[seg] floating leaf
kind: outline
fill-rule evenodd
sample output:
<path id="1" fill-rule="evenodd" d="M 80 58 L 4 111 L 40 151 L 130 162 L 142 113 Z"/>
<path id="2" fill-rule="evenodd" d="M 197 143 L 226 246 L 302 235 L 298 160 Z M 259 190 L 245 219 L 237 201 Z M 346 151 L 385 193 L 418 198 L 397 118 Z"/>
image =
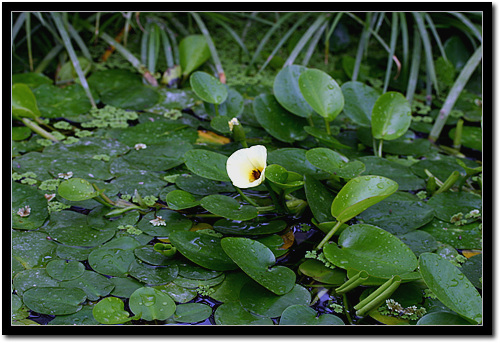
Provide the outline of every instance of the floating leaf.
<path id="1" fill-rule="evenodd" d="M 271 151 L 268 155 L 268 164 L 277 164 L 285 168 L 286 170 L 295 172 L 302 175 L 311 175 L 321 179 L 330 177 L 329 173 L 324 172 L 320 170 L 314 166 L 307 160 L 306 156 L 307 150 L 303 149 L 295 148 L 284 148 Z"/>
<path id="2" fill-rule="evenodd" d="M 178 266 L 174 263 L 168 266 L 154 266 L 134 260 L 131 265 L 129 269 L 129 275 L 135 278 L 140 281 L 149 285 L 159 285 L 166 284 L 172 281 L 177 277 L 178 273 Z"/>
<path id="3" fill-rule="evenodd" d="M 269 318 L 264 318 L 260 316 L 253 314 L 246 310 L 241 306 L 240 302 L 235 301 L 231 301 L 218 306 L 214 314 L 214 320 L 217 325 L 273 325 L 273 321 Z"/>
<path id="4" fill-rule="evenodd" d="M 271 250 L 263 244 L 257 241 L 248 238 L 238 237 L 226 237 L 221 240 L 222 247 L 229 256 L 247 275 L 272 292 L 279 295 L 289 292 L 294 286 L 296 276 L 292 270 L 283 266 L 276 266 L 272 267 L 276 262 L 275 257 Z"/>
<path id="5" fill-rule="evenodd" d="M 155 320 L 165 320 L 174 314 L 176 310 L 176 304 L 168 295 L 154 288 L 148 287 L 143 287 L 136 290 L 130 297 L 129 304 L 131 311 L 142 319 L 150 321 Z"/>
<path id="6" fill-rule="evenodd" d="M 344 222 L 354 217 L 368 208 L 386 198 L 395 192 L 398 188 L 398 184 L 392 180 L 379 176 L 371 175 L 369 176 L 361 176 L 350 180 L 339 192 L 332 203 L 331 210 L 332 215 L 339 221 Z"/>
<path id="7" fill-rule="evenodd" d="M 301 72 L 299 79 L 299 88 L 304 98 L 307 102 L 316 112 L 329 121 L 333 121 L 344 108 L 344 97 L 341 89 L 335 80 L 329 74 L 317 69 L 309 69 Z"/>
<path id="8" fill-rule="evenodd" d="M 48 261 L 50 261 L 56 257 L 56 251 L 57 243 L 47 239 L 47 235 L 45 233 L 37 231 L 19 231 L 13 230 L 11 235 L 12 243 L 12 256 L 13 262 L 18 261 L 24 268 L 29 269 L 37 267 L 42 267 L 46 265 Z"/>
<path id="9" fill-rule="evenodd" d="M 298 116 L 306 118 L 312 115 L 314 111 L 304 98 L 299 87 L 299 75 L 308 68 L 298 65 L 289 65 L 280 70 L 274 79 L 273 90 L 275 96 L 280 105 L 284 107 L 288 111 Z"/>
<path id="10" fill-rule="evenodd" d="M 228 219 L 241 221 L 250 220 L 258 216 L 257 208 L 253 206 L 247 205 L 241 205 L 238 201 L 231 197 L 219 194 L 214 194 L 202 198 L 200 202 L 201 206 L 210 212 Z"/>
<path id="11" fill-rule="evenodd" d="M 432 312 L 427 314 L 420 319 L 415 325 L 431 325 L 435 326 L 452 325 L 454 326 L 459 325 L 474 325 L 469 322 L 460 316 L 456 314 L 451 312 L 438 311 L 436 312 Z"/>
<path id="12" fill-rule="evenodd" d="M 221 246 L 221 242 L 220 238 L 214 236 L 196 232 L 184 231 L 177 231 L 170 234 L 170 239 L 173 245 L 177 248 L 180 253 L 193 262 L 205 268 L 219 271 L 232 270 L 238 267 L 224 251 Z"/>
<path id="13" fill-rule="evenodd" d="M 439 246 L 439 245 L 435 238 L 430 234 L 424 231 L 420 230 L 416 230 L 397 237 L 404 243 L 412 250 L 417 257 L 425 252 L 434 252 Z"/>
<path id="14" fill-rule="evenodd" d="M 226 171 L 226 165 L 228 157 L 222 154 L 202 149 L 194 149 L 186 152 L 184 156 L 186 167 L 194 173 L 200 176 L 208 179 L 217 181 L 230 182 L 229 178 Z"/>
<path id="15" fill-rule="evenodd" d="M 175 190 L 168 193 L 166 197 L 166 201 L 169 207 L 174 210 L 180 210 L 194 207 L 199 205 L 200 201 L 195 198 L 191 193 L 181 190 Z"/>
<path id="16" fill-rule="evenodd" d="M 58 281 L 49 276 L 45 269 L 46 268 L 36 268 L 22 271 L 16 274 L 13 280 L 13 287 L 18 295 L 22 296 L 24 292 L 30 289 L 37 287 L 56 287 L 60 284 Z"/>
<path id="17" fill-rule="evenodd" d="M 476 194 L 465 192 L 444 192 L 431 197 L 427 203 L 428 205 L 433 207 L 436 213 L 436 217 L 444 221 L 451 222 L 452 217 L 456 214 L 461 213 L 465 216 L 465 215 L 474 210 L 482 211 L 482 198 Z M 475 220 L 474 218 L 468 219 L 464 218 L 469 223 Z"/>
<path id="18" fill-rule="evenodd" d="M 327 260 L 339 267 L 344 269 L 351 268 L 359 271 L 363 270 L 372 276 L 383 278 L 389 278 L 395 275 L 401 275 L 409 273 L 415 270 L 417 266 L 417 260 L 414 253 L 402 242 L 396 237 L 386 231 L 374 226 L 365 224 L 356 224 L 345 229 L 339 236 L 338 245 L 332 242 L 327 243 L 324 247 L 323 251 Z"/>
<path id="19" fill-rule="evenodd" d="M 213 104 L 221 104 L 227 99 L 228 95 L 228 91 L 225 85 L 216 78 L 206 72 L 196 71 L 190 77 L 190 84 L 194 92 L 204 101 Z"/>
<path id="20" fill-rule="evenodd" d="M 461 145 L 465 146 L 465 147 L 474 149 L 482 152 L 483 139 L 482 138 L 482 127 L 464 126 L 462 128 Z M 456 128 L 452 128 L 449 132 L 450 139 L 455 139 Z"/>
<path id="21" fill-rule="evenodd" d="M 46 324 L 48 325 L 97 325 L 100 323 L 94 319 L 93 312 L 93 307 L 88 306 L 84 306 L 81 310 L 73 314 L 56 316 L 53 320 Z"/>
<path id="22" fill-rule="evenodd" d="M 189 303 L 177 305 L 173 318 L 176 322 L 187 323 L 194 323 L 203 321 L 210 317 L 212 313 L 212 308 L 206 304 L 200 303 Z"/>
<path id="23" fill-rule="evenodd" d="M 216 291 L 209 296 L 218 301 L 225 303 L 235 301 L 239 301 L 240 297 L 240 291 L 244 284 L 252 280 L 246 274 L 240 271 L 233 272 L 226 272 L 223 282 L 217 285 L 213 289 Z"/>
<path id="24" fill-rule="evenodd" d="M 114 287 L 113 283 L 106 277 L 95 272 L 89 270 L 85 270 L 83 274 L 79 277 L 75 279 L 61 282 L 60 285 L 62 287 L 72 287 L 79 288 L 83 290 L 87 296 L 87 299 L 91 301 L 96 301 L 103 297 L 108 295 Z"/>
<path id="25" fill-rule="evenodd" d="M 79 84 L 70 85 L 64 88 L 60 88 L 56 86 L 44 84 L 35 89 L 33 92 L 36 98 L 38 106 L 42 116 L 48 118 L 53 118 L 62 117 L 69 118 L 86 113 L 93 107 L 89 100 L 83 87 Z"/>
<path id="26" fill-rule="evenodd" d="M 64 198 L 71 201 L 81 201 L 94 198 L 99 195 L 99 192 L 95 190 L 91 183 L 84 179 L 78 178 L 71 178 L 60 183 L 58 187 L 58 194 Z"/>
<path id="27" fill-rule="evenodd" d="M 99 247 L 89 254 L 88 261 L 93 270 L 102 274 L 111 276 L 122 277 L 126 276 L 131 263 L 136 259 L 132 251 L 114 248 Z"/>
<path id="28" fill-rule="evenodd" d="M 37 187 L 21 184 L 17 182 L 12 182 L 12 204 L 11 202 L 12 227 L 16 229 L 31 230 L 38 228 L 43 224 L 48 216 L 47 201 L 42 193 L 35 188 Z M 17 212 L 21 209 L 25 209 L 28 205 L 30 211 L 28 216 L 20 216 Z"/>
<path id="29" fill-rule="evenodd" d="M 431 222 L 421 228 L 420 229 L 431 234 L 436 240 L 445 244 L 449 244 L 458 249 L 482 249 L 482 238 L 483 238 L 481 226 L 479 222 L 475 222 L 468 224 L 459 226 L 452 224 L 447 221 L 444 221 L 434 218 Z"/>
<path id="30" fill-rule="evenodd" d="M 475 288 L 460 270 L 448 261 L 436 254 L 429 253 L 425 253 L 419 256 L 419 268 L 425 283 L 443 304 L 460 315 L 475 323 L 482 324 L 482 307 L 483 305 L 481 296 Z"/>
<path id="31" fill-rule="evenodd" d="M 359 161 L 351 161 L 346 157 L 333 150 L 326 148 L 314 148 L 307 151 L 306 156 L 307 160 L 313 165 L 318 168 L 329 173 L 336 175 L 343 178 L 350 179 L 360 175 L 365 169 L 365 167 L 363 163 Z"/>
<path id="32" fill-rule="evenodd" d="M 371 117 L 372 133 L 374 138 L 384 140 L 393 140 L 403 135 L 408 129 L 411 123 L 411 108 L 409 102 L 401 93 L 395 92 L 387 92 L 379 97 L 374 104 Z"/>
<path id="33" fill-rule="evenodd" d="M 344 270 L 337 268 L 330 267 L 326 267 L 324 263 L 320 261 L 313 259 L 306 259 L 299 267 L 300 272 L 305 275 L 311 277 L 315 280 L 319 282 L 324 284 L 335 285 L 339 285 L 343 284 L 346 280 L 346 275 Z"/>
<path id="34" fill-rule="evenodd" d="M 142 217 L 141 221 L 138 224 L 138 228 L 145 233 L 152 236 L 161 237 L 169 237 L 173 232 L 178 231 L 182 231 L 189 230 L 192 226 L 192 222 L 188 219 L 182 215 L 174 211 L 168 210 L 162 210 L 155 213 L 149 213 Z M 158 222 L 154 225 L 154 221 Z"/>
<path id="35" fill-rule="evenodd" d="M 283 312 L 280 319 L 279 325 L 345 325 L 343 321 L 338 317 L 334 315 L 330 314 L 323 314 L 317 317 L 317 312 L 309 306 L 298 304 L 292 305 L 286 308 Z"/>
<path id="36" fill-rule="evenodd" d="M 65 281 L 75 279 L 82 275 L 84 273 L 85 267 L 82 263 L 76 261 L 54 260 L 48 263 L 46 267 L 47 273 L 53 278 L 61 281 Z"/>
<path id="37" fill-rule="evenodd" d="M 275 100 L 274 96 L 267 94 L 260 94 L 253 102 L 253 109 L 255 117 L 261 126 L 273 137 L 283 142 L 292 143 L 295 141 L 300 141 L 306 138 L 307 134 L 302 128 L 307 125 L 307 120 L 294 116 L 287 111 Z"/>
<path id="38" fill-rule="evenodd" d="M 124 277 L 122 278 L 118 277 L 114 277 L 108 280 L 114 285 L 114 287 L 111 292 L 111 295 L 118 297 L 126 298 L 130 298 L 131 294 L 137 289 L 143 287 L 143 283 L 140 282 L 130 277 Z"/>
<path id="39" fill-rule="evenodd" d="M 477 288 L 482 289 L 482 279 L 483 275 L 482 271 L 483 271 L 482 265 L 483 265 L 482 261 L 483 257 L 482 254 L 478 254 L 469 258 L 463 263 L 461 268 L 463 272 L 471 283 Z"/>
<path id="40" fill-rule="evenodd" d="M 276 233 L 282 231 L 286 228 L 287 224 L 284 220 L 273 220 L 264 222 L 254 221 L 235 221 L 224 219 L 220 219 L 214 223 L 213 228 L 217 231 L 227 235 L 266 235 Z"/>
<path id="41" fill-rule="evenodd" d="M 130 317 L 128 312 L 124 310 L 124 304 L 122 300 L 118 298 L 114 297 L 107 297 L 98 302 L 94 307 L 92 312 L 94 317 L 99 323 L 104 324 L 110 325 L 115 324 L 123 324 L 135 318 Z"/>
<path id="42" fill-rule="evenodd" d="M 23 301 L 32 311 L 43 314 L 54 315 L 65 315 L 77 312 L 82 308 L 82 304 L 87 298 L 85 293 L 81 289 L 77 288 L 51 287 L 34 287 L 23 293 Z"/>

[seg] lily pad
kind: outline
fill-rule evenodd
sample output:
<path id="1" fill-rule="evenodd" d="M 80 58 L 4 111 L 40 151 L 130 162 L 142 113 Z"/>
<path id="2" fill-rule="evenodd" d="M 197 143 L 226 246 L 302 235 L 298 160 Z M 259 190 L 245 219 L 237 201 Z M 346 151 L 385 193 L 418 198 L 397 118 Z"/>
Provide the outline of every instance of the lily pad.
<path id="1" fill-rule="evenodd" d="M 218 271 L 233 270 L 238 267 L 222 248 L 220 238 L 214 236 L 196 232 L 184 231 L 177 231 L 170 234 L 170 239 L 173 245 L 177 248 L 180 253 L 193 262 L 205 268 Z"/>
<path id="2" fill-rule="evenodd" d="M 306 259 L 299 267 L 299 271 L 303 274 L 307 276 L 311 277 L 315 280 L 321 283 L 331 285 L 339 285 L 343 284 L 346 280 L 346 274 L 344 270 L 337 268 L 330 267 L 326 267 L 324 263 L 320 261 L 313 259 Z"/>
<path id="3" fill-rule="evenodd" d="M 51 277 L 60 281 L 65 281 L 75 279 L 82 275 L 84 273 L 85 267 L 82 263 L 75 261 L 53 260 L 48 263 L 46 267 L 46 271 Z"/>
<path id="4" fill-rule="evenodd" d="M 13 84 L 12 89 L 12 114 L 16 117 L 38 118 L 41 114 L 38 108 L 35 96 L 31 90 L 26 84 L 22 83 Z"/>
<path id="5" fill-rule="evenodd" d="M 482 298 L 476 289 L 459 269 L 439 255 L 430 253 L 425 253 L 419 256 L 419 268 L 425 283 L 443 304 L 455 312 L 473 322 L 480 324 L 482 323 Z"/>
<path id="6" fill-rule="evenodd" d="M 93 270 L 102 274 L 110 276 L 123 277 L 127 275 L 129 267 L 135 259 L 135 257 L 132 251 L 114 248 L 109 248 L 101 247 L 94 250 L 89 254 L 88 261 Z"/>
<path id="7" fill-rule="evenodd" d="M 303 149 L 295 148 L 284 148 L 271 151 L 268 155 L 268 164 L 277 164 L 285 168 L 286 170 L 295 172 L 302 175 L 312 175 L 319 179 L 322 179 L 330 177 L 330 174 L 322 171 L 313 165 L 307 160 L 306 156 L 307 150 Z"/>
<path id="8" fill-rule="evenodd" d="M 483 258 L 482 254 L 478 254 L 471 257 L 463 263 L 462 268 L 461 266 L 462 271 L 473 285 L 477 288 L 482 289 L 482 280 L 481 282 L 483 276 L 482 272 L 483 270 L 482 266 L 483 266 L 482 260 Z"/>
<path id="9" fill-rule="evenodd" d="M 240 300 L 242 305 L 246 310 L 261 316 L 268 317 L 279 317 L 286 308 L 290 306 L 299 304 L 308 306 L 311 301 L 311 295 L 307 289 L 297 284 L 293 285 L 292 289 L 286 293 L 281 295 L 277 295 L 251 281 L 243 286 L 240 296 Z"/>
<path id="10" fill-rule="evenodd" d="M 299 118 L 291 114 L 282 107 L 271 94 L 261 94 L 253 101 L 253 109 L 255 117 L 261 126 L 272 136 L 280 141 L 288 143 L 292 143 L 295 141 L 300 141 L 306 138 L 307 134 L 302 128 L 307 125 L 307 121 L 305 119 Z"/>
<path id="11" fill-rule="evenodd" d="M 114 286 L 110 293 L 112 295 L 116 297 L 129 298 L 130 296 L 135 290 L 144 286 L 142 283 L 130 277 L 124 277 L 122 278 L 118 277 L 114 277 L 109 279 L 109 280 Z"/>
<path id="12" fill-rule="evenodd" d="M 43 224 L 48 216 L 47 201 L 42 193 L 33 186 L 26 185 L 16 182 L 12 182 L 12 201 L 11 205 L 12 221 L 12 227 L 16 229 L 31 230 L 38 228 Z M 24 210 L 28 205 L 29 213 L 27 216 Z M 23 215 L 17 214 L 20 210 Z"/>
<path id="13" fill-rule="evenodd" d="M 170 208 L 174 210 L 180 210 L 194 207 L 199 205 L 200 201 L 195 198 L 191 193 L 181 190 L 175 190 L 168 193 L 166 197 L 166 201 Z"/>
<path id="14" fill-rule="evenodd" d="M 420 230 L 416 230 L 405 234 L 401 236 L 398 236 L 402 242 L 409 246 L 414 253 L 417 257 L 425 252 L 433 252 L 439 247 L 438 243 L 434 237 L 430 234 L 424 231 Z"/>
<path id="15" fill-rule="evenodd" d="M 58 194 L 64 198 L 71 201 L 80 201 L 84 200 L 91 199 L 99 195 L 99 192 L 95 190 L 91 183 L 84 179 L 78 178 L 71 178 L 60 183 L 58 187 Z"/>
<path id="16" fill-rule="evenodd" d="M 244 235 L 248 236 L 253 235 L 266 235 L 276 233 L 282 231 L 286 228 L 287 224 L 284 220 L 273 220 L 264 222 L 254 221 L 240 221 L 234 220 L 220 219 L 214 223 L 213 229 L 217 231 L 224 234 L 231 235 Z"/>
<path id="17" fill-rule="evenodd" d="M 160 211 L 157 211 L 156 215 L 152 212 L 145 215 L 138 224 L 138 228 L 145 233 L 152 236 L 161 237 L 169 237 L 173 232 L 178 231 L 182 231 L 189 230 L 192 226 L 192 222 L 180 214 L 174 211 L 168 210 L 164 210 Z M 154 224 L 156 220 L 157 224 Z"/>
<path id="18" fill-rule="evenodd" d="M 59 117 L 70 118 L 82 114 L 87 113 L 92 107 L 84 89 L 81 85 L 77 84 L 72 85 L 62 88 L 48 84 L 44 84 L 33 90 L 38 106 L 42 116 L 48 118 L 55 118 Z"/>
<path id="19" fill-rule="evenodd" d="M 52 320 L 46 325 L 97 325 L 100 323 L 94 319 L 93 314 L 93 307 L 88 306 L 84 306 L 81 310 L 73 314 L 57 316 Z"/>
<path id="20" fill-rule="evenodd" d="M 368 176 L 361 176 L 350 180 L 339 192 L 332 203 L 331 208 L 331 213 L 338 221 L 345 222 L 362 212 L 371 206 L 383 200 L 395 192 L 399 185 L 393 180 L 380 176 L 370 175 Z"/>
<path id="21" fill-rule="evenodd" d="M 215 292 L 211 293 L 210 296 L 212 298 L 223 303 L 235 301 L 239 301 L 240 297 L 240 291 L 244 284 L 252 280 L 244 272 L 238 271 L 233 272 L 226 272 L 223 282 L 215 286 L 214 287 Z"/>
<path id="22" fill-rule="evenodd" d="M 108 325 L 117 324 L 122 324 L 127 322 L 133 319 L 128 312 L 124 310 L 124 304 L 122 300 L 118 298 L 114 297 L 108 297 L 103 299 L 96 304 L 93 309 L 93 316 L 99 323 Z"/>
<path id="23" fill-rule="evenodd" d="M 308 68 L 298 65 L 289 65 L 280 70 L 274 79 L 273 90 L 275 96 L 280 105 L 290 112 L 298 116 L 306 118 L 312 115 L 314 112 L 312 108 L 303 97 L 299 87 L 299 75 Z"/>
<path id="24" fill-rule="evenodd" d="M 57 243 L 47 239 L 47 235 L 45 233 L 37 231 L 19 231 L 13 230 L 11 235 L 12 243 L 12 257 L 13 261 L 18 261 L 24 268 L 29 269 L 37 267 L 43 267 L 50 261 L 56 258 L 56 251 Z"/>
<path id="25" fill-rule="evenodd" d="M 128 274 L 141 282 L 151 286 L 158 285 L 166 284 L 172 281 L 177 277 L 178 273 L 178 266 L 174 263 L 168 266 L 154 266 L 144 263 L 140 261 L 134 260 L 130 266 Z"/>
<path id="26" fill-rule="evenodd" d="M 74 313 L 78 311 L 82 308 L 82 304 L 87 298 L 85 293 L 81 289 L 77 288 L 53 287 L 33 287 L 25 292 L 23 295 L 23 301 L 32 311 L 43 314 L 54 315 L 65 315 Z"/>
<path id="27" fill-rule="evenodd" d="M 294 285 L 296 277 L 294 272 L 289 268 L 282 266 L 273 266 L 276 262 L 275 257 L 271 250 L 263 244 L 257 241 L 248 238 L 238 237 L 226 237 L 221 240 L 222 247 L 229 256 L 247 275 L 272 292 L 278 295 L 284 294 L 290 291 Z"/>
<path id="28" fill-rule="evenodd" d="M 189 303 L 177 305 L 173 318 L 176 322 L 187 323 L 194 323 L 203 321 L 210 317 L 212 313 L 212 308 L 206 304 L 200 303 Z"/>
<path id="29" fill-rule="evenodd" d="M 389 278 L 395 275 L 401 275 L 414 271 L 417 266 L 417 260 L 415 254 L 411 251 L 409 247 L 402 242 L 396 237 L 386 231 L 374 226 L 365 224 L 357 224 L 349 227 L 342 232 L 339 237 L 338 245 L 332 242 L 326 244 L 323 249 L 326 259 L 338 267 L 346 269 L 351 268 L 359 271 L 365 270 L 369 275 L 382 278 Z"/>
<path id="30" fill-rule="evenodd" d="M 155 320 L 165 320 L 174 314 L 176 310 L 176 304 L 168 295 L 152 287 L 143 287 L 136 290 L 130 297 L 129 304 L 131 311 L 142 319 L 150 321 Z"/>
<path id="31" fill-rule="evenodd" d="M 482 230 L 479 222 L 475 222 L 468 224 L 459 226 L 452 224 L 447 221 L 444 221 L 434 218 L 431 222 L 419 229 L 421 230 L 430 233 L 436 240 L 442 243 L 451 245 L 457 249 L 482 249 Z"/>
<path id="32" fill-rule="evenodd" d="M 483 139 L 482 138 L 482 127 L 464 126 L 462 128 L 461 144 L 466 147 L 474 149 L 482 152 Z M 456 128 L 452 128 L 449 132 L 449 137 L 453 140 L 455 137 Z"/>
<path id="33" fill-rule="evenodd" d="M 234 301 L 222 304 L 218 306 L 214 314 L 214 319 L 217 325 L 273 325 L 273 321 L 269 318 L 262 317 L 251 313 L 243 308 L 239 302 Z"/>
<path id="34" fill-rule="evenodd" d="M 454 313 L 450 312 L 441 311 L 433 312 L 427 314 L 420 319 L 415 325 L 431 325 L 435 326 L 452 325 L 454 326 L 459 325 L 473 325 L 473 324 L 464 319 L 460 316 Z"/>
<path id="35" fill-rule="evenodd" d="M 200 202 L 201 206 L 210 212 L 228 219 L 241 221 L 250 220 L 258 216 L 257 208 L 253 206 L 249 205 L 241 205 L 238 201 L 231 197 L 219 194 L 214 194 L 202 198 Z"/>
<path id="36" fill-rule="evenodd" d="M 306 157 L 309 162 L 316 167 L 324 171 L 343 178 L 350 179 L 359 176 L 365 169 L 365 165 L 359 161 L 351 161 L 346 157 L 333 150 L 326 148 L 314 148 L 307 151 Z M 375 173 L 367 173 L 371 175 Z"/>
<path id="37" fill-rule="evenodd" d="M 164 285 L 154 286 L 152 287 L 168 295 L 177 303 L 186 303 L 194 299 L 198 294 L 196 289 L 189 289 L 179 286 L 172 282 Z"/>
<path id="38" fill-rule="evenodd" d="M 210 51 L 205 36 L 201 35 L 190 35 L 185 37 L 180 41 L 179 45 L 179 49 L 180 65 L 182 69 L 182 73 L 184 77 L 185 77 L 200 66 L 207 60 L 210 58 Z"/>
<path id="39" fill-rule="evenodd" d="M 30 289 L 38 287 L 57 287 L 60 282 L 53 278 L 47 273 L 45 268 L 36 268 L 22 271 L 16 274 L 16 275 L 13 279 L 13 287 L 18 295 L 21 296 L 25 293 L 24 292 Z"/>
<path id="40" fill-rule="evenodd" d="M 208 195 L 216 193 L 229 192 L 234 192 L 235 189 L 230 182 L 224 182 L 212 180 L 196 175 L 183 174 L 177 177 L 175 181 L 176 186 L 181 189 L 192 194 L 199 195 Z"/>
<path id="41" fill-rule="evenodd" d="M 279 325 L 345 325 L 343 321 L 338 317 L 334 315 L 330 314 L 323 314 L 317 317 L 317 312 L 313 309 L 305 305 L 298 304 L 296 305 L 292 305 L 286 308 L 283 312 L 280 319 Z"/>
<path id="42" fill-rule="evenodd" d="M 431 197 L 427 203 L 435 209 L 436 217 L 444 221 L 451 222 L 451 218 L 456 214 L 461 213 L 464 215 L 468 214 L 471 210 L 477 210 L 482 211 L 482 198 L 479 196 L 472 193 L 464 192 L 444 192 Z M 469 223 L 475 219 L 466 219 Z"/>
<path id="43" fill-rule="evenodd" d="M 64 281 L 59 284 L 62 287 L 72 287 L 79 288 L 83 290 L 87 296 L 87 299 L 91 301 L 96 301 L 103 297 L 108 295 L 114 288 L 114 284 L 106 277 L 95 272 L 89 270 L 85 270 L 83 274 L 79 277 L 75 279 L 67 281 Z"/>

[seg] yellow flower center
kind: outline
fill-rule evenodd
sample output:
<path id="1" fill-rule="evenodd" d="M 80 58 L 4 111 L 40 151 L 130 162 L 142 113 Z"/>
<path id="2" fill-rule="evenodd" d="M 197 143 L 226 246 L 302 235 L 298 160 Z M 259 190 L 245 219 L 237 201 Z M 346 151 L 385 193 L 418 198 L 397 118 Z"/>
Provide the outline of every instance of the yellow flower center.
<path id="1" fill-rule="evenodd" d="M 257 169 L 253 169 L 250 174 L 249 181 L 252 182 L 260 178 L 261 174 L 261 170 Z"/>

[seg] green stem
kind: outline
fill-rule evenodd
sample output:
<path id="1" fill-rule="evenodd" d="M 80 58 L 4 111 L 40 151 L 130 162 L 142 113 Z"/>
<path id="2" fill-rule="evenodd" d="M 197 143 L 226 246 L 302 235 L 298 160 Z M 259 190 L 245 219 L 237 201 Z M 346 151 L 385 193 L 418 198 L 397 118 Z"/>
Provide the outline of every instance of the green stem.
<path id="1" fill-rule="evenodd" d="M 379 143 L 378 156 L 381 157 L 382 157 L 382 151 L 383 143 L 383 139 L 381 139 Z"/>
<path id="2" fill-rule="evenodd" d="M 214 105 L 215 109 L 216 116 L 219 116 L 219 113 L 218 104 L 215 103 Z"/>
<path id="3" fill-rule="evenodd" d="M 330 123 L 331 122 L 327 120 L 329 119 L 324 118 L 326 131 L 328 135 L 331 135 Z"/>
<path id="4" fill-rule="evenodd" d="M 251 199 L 241 191 L 241 189 L 235 186 L 235 188 L 240 195 L 241 195 L 244 200 L 253 206 L 258 207 L 260 206 L 257 203 Z"/>
<path id="5" fill-rule="evenodd" d="M 456 128 L 455 135 L 453 143 L 453 148 L 460 150 L 461 146 L 462 135 L 464 119 L 459 119 L 457 123 Z"/>
<path id="6" fill-rule="evenodd" d="M 357 309 L 356 315 L 361 317 L 373 310 L 379 307 L 399 286 L 401 282 L 401 278 L 396 275 L 382 285 L 361 302 L 354 306 L 354 309 Z"/>
<path id="7" fill-rule="evenodd" d="M 347 308 L 348 306 L 348 300 L 345 292 L 343 295 L 343 301 L 344 313 L 348 320 L 351 325 L 353 324 L 353 322 L 349 312 Z"/>
<path id="8" fill-rule="evenodd" d="M 369 276 L 367 272 L 365 271 L 360 271 L 360 272 L 351 278 L 346 282 L 334 290 L 337 294 L 341 294 L 346 293 L 351 290 L 362 284 L 363 282 L 367 280 Z"/>
<path id="9" fill-rule="evenodd" d="M 27 118 L 21 117 L 23 118 L 20 118 L 23 123 L 33 131 L 43 137 L 51 140 L 55 142 L 58 142 L 59 140 L 51 134 L 43 129 L 35 123 L 30 120 Z"/>
<path id="10" fill-rule="evenodd" d="M 315 250 L 320 250 L 329 240 L 343 223 L 344 222 L 338 221 L 336 224 L 328 233 L 318 245 Z"/>
<path id="11" fill-rule="evenodd" d="M 272 200 L 278 213 L 285 214 L 283 213 L 288 213 L 288 211 L 285 204 L 279 199 L 278 195 L 272 188 L 267 179 L 266 181 L 265 179 L 264 184 L 269 192 Z"/>
<path id="12" fill-rule="evenodd" d="M 460 173 L 457 171 L 453 171 L 447 179 L 441 186 L 433 195 L 433 196 L 438 194 L 441 193 L 445 192 L 451 188 L 456 182 L 460 177 Z"/>

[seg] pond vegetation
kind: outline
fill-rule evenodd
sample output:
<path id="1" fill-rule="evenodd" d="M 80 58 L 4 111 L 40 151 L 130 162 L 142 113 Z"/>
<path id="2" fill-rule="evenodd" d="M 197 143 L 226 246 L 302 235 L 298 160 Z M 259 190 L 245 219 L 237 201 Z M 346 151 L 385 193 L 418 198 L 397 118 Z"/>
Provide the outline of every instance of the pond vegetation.
<path id="1" fill-rule="evenodd" d="M 483 325 L 482 134 L 482 12 L 353 12 L 248 12 L 96 13 L 16 12 L 12 19 L 12 325 Z"/>

